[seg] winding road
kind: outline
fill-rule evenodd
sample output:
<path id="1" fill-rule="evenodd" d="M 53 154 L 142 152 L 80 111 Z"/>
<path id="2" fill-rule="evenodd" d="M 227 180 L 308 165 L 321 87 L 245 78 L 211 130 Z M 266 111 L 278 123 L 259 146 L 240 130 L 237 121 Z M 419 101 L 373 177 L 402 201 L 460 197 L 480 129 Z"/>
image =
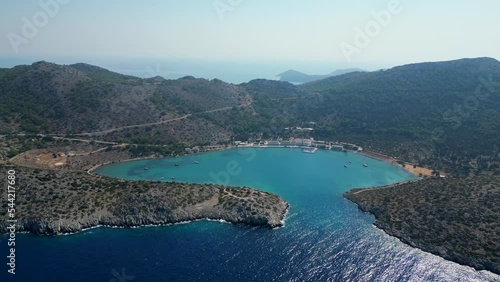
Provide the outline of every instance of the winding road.
<path id="1" fill-rule="evenodd" d="M 127 129 L 144 127 L 158 125 L 186 119 L 192 116 L 194 114 L 186 114 L 186 115 L 179 117 L 167 120 L 162 120 L 155 122 L 141 124 L 125 126 L 101 131 L 89 132 L 85 133 L 73 134 L 76 136 L 90 136 L 101 135 L 110 133 Z M 231 110 L 229 109 L 235 108 L 232 106 L 227 106 L 229 107 L 225 107 L 201 112 L 201 114 L 208 113 L 212 113 L 220 111 Z M 250 101 L 246 103 L 235 107 L 246 107 L 250 105 L 251 105 L 252 101 Z"/>

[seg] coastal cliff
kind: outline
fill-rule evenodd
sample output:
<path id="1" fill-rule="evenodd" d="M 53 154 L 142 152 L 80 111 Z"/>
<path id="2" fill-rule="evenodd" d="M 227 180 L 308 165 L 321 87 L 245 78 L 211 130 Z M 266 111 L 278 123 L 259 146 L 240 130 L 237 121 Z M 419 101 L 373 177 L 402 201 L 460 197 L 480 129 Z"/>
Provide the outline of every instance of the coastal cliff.
<path id="1" fill-rule="evenodd" d="M 239 223 L 272 228 L 282 226 L 288 203 L 276 195 L 244 187 L 227 187 L 209 184 L 190 184 L 167 182 L 126 181 L 76 172 L 68 172 L 40 170 L 19 167 L 15 167 L 16 175 L 16 231 L 44 235 L 55 235 L 80 232 L 85 229 L 100 226 L 109 226 L 132 227 L 150 225 L 163 225 L 193 220 L 204 219 L 222 220 L 232 223 Z M 9 225 L 5 217 L 0 220 L 0 233 L 6 233 Z M 0 213 L 7 214 L 7 203 L 0 207 Z"/>
<path id="2" fill-rule="evenodd" d="M 384 187 L 371 189 L 354 189 L 344 194 L 345 198 L 357 204 L 360 210 L 371 213 L 375 216 L 375 226 L 383 230 L 388 234 L 396 237 L 406 244 L 440 256 L 446 259 L 474 267 L 479 270 L 488 270 L 500 275 L 500 176 L 484 176 L 455 179 L 429 179 Z"/>

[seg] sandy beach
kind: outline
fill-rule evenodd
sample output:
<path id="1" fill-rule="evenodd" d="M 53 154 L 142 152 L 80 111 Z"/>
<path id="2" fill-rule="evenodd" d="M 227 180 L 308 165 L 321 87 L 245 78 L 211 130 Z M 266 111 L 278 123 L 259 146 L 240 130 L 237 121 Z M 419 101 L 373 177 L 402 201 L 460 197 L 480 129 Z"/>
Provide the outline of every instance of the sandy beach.
<path id="1" fill-rule="evenodd" d="M 427 168 L 416 166 L 413 164 L 405 162 L 404 166 L 400 164 L 396 158 L 386 155 L 374 152 L 364 150 L 359 153 L 362 154 L 362 155 L 373 158 L 390 163 L 396 165 L 409 172 L 417 176 L 422 177 L 427 177 L 432 176 L 432 174 L 433 170 Z"/>

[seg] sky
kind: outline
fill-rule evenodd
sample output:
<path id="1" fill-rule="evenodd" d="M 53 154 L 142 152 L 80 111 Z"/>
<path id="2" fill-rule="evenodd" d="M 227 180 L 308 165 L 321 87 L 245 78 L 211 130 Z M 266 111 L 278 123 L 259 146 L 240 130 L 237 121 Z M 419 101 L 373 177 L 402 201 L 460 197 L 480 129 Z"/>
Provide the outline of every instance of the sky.
<path id="1" fill-rule="evenodd" d="M 449 60 L 468 57 L 492 57 L 500 60 L 500 36 L 497 29 L 500 25 L 500 1 L 494 0 L 473 1 L 387 0 L 313 0 L 141 0 L 25 0 L 21 1 L 2 1 L 0 5 L 0 67 L 11 67 L 18 64 L 29 64 L 35 61 L 44 60 L 60 63 L 86 62 L 129 73 L 146 73 L 161 72 L 173 75 L 232 71 L 230 66 L 257 75 L 260 70 L 270 73 L 291 68 L 310 73 L 324 73 L 343 68 L 359 68 L 373 70 L 416 62 Z"/>

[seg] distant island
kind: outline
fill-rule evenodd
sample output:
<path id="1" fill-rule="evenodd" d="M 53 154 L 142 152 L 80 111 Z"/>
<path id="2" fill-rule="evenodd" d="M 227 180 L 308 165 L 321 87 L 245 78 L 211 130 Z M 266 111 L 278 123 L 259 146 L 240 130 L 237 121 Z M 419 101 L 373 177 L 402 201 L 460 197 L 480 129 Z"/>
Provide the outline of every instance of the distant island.
<path id="1" fill-rule="evenodd" d="M 277 75 L 280 79 L 280 81 L 285 81 L 296 84 L 300 84 L 310 82 L 327 78 L 341 75 L 354 72 L 364 72 L 364 70 L 356 68 L 349 69 L 342 69 L 336 70 L 328 74 L 322 75 L 311 75 L 294 70 L 289 70 L 284 72 Z"/>

